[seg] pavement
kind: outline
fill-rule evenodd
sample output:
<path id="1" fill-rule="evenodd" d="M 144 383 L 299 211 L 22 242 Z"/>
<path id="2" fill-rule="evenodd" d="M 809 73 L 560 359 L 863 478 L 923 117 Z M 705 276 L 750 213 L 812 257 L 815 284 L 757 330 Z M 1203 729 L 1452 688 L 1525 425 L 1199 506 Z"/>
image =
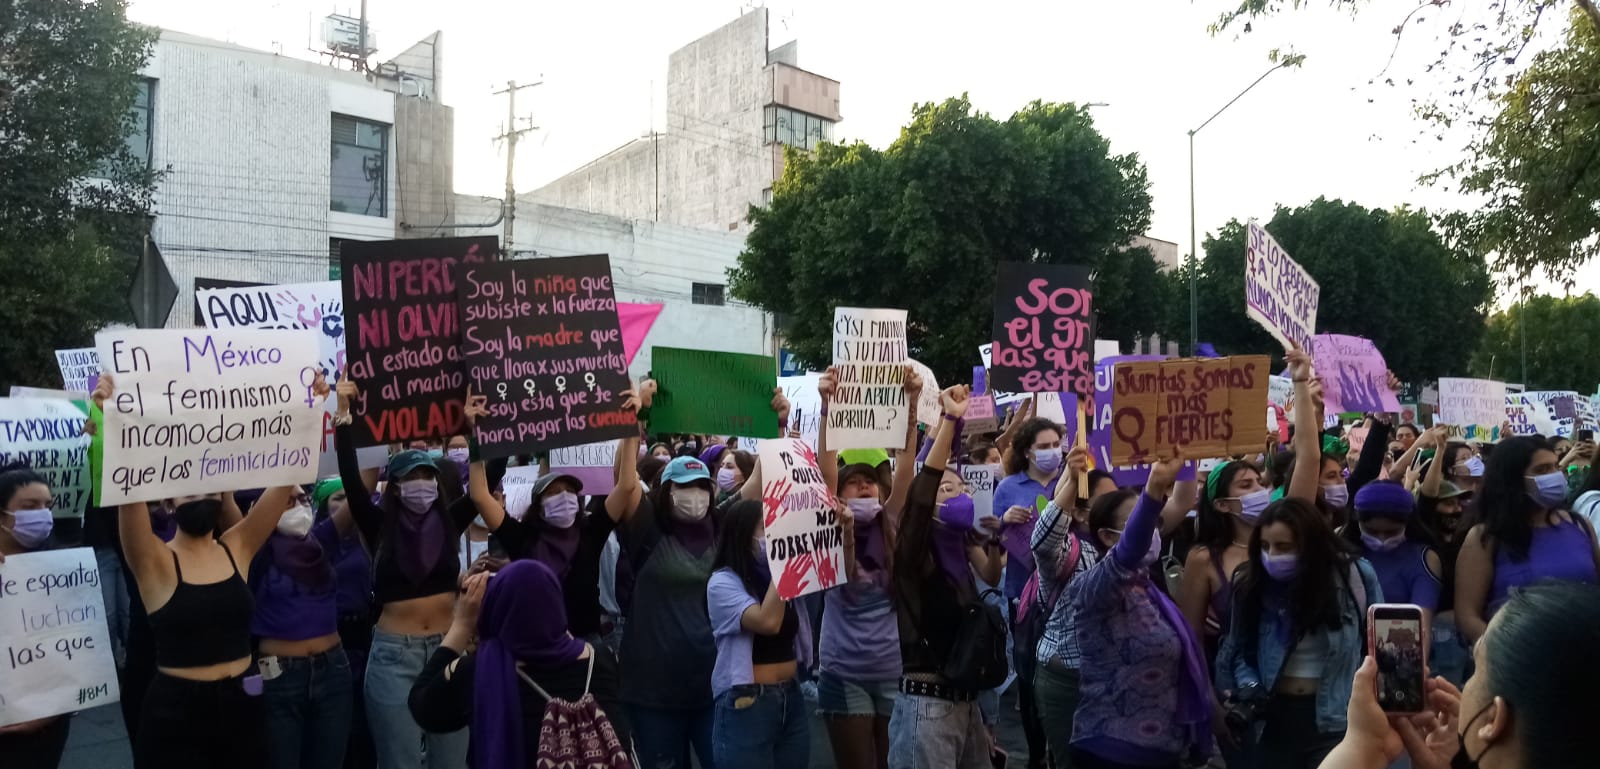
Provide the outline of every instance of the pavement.
<path id="1" fill-rule="evenodd" d="M 80 712 L 74 717 L 65 754 L 59 769 L 132 769 L 132 759 L 120 708 L 114 704 Z M 1010 753 L 1009 767 L 1025 767 L 1027 763 L 1026 748 L 1018 714 L 1015 709 L 1016 696 L 1015 687 L 1003 697 L 1000 712 L 999 734 L 1002 745 Z M 820 719 L 812 718 L 810 769 L 834 769 L 834 764 L 825 728 Z"/>

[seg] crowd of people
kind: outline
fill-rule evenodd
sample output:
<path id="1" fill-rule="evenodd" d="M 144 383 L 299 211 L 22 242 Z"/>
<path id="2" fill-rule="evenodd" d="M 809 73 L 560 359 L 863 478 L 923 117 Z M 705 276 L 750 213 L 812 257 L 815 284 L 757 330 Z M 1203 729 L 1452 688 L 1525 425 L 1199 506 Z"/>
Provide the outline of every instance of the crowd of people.
<path id="1" fill-rule="evenodd" d="M 651 434 L 652 382 L 619 396 L 642 430 L 618 442 L 613 487 L 603 495 L 532 455 L 484 462 L 470 433 L 392 448 L 385 467 L 361 468 L 351 422 L 354 383 L 317 387 L 338 404 L 333 439 L 340 472 L 311 486 L 253 489 L 86 510 L 84 543 L 100 548 L 126 724 L 138 769 L 645 767 L 649 769 L 801 769 L 810 766 L 814 715 L 840 769 L 985 769 L 1008 761 L 996 735 L 1001 691 L 1015 688 L 1031 769 L 1387 767 L 1404 760 L 1415 766 L 1570 767 L 1587 760 L 1580 699 L 1598 675 L 1582 654 L 1600 646 L 1600 484 L 1592 441 L 1521 436 L 1481 445 L 1370 413 L 1359 452 L 1324 422 L 1320 384 L 1305 352 L 1288 353 L 1295 407 L 1289 444 L 1264 436 L 1259 454 L 1196 462 L 1179 448 L 1131 486 L 1094 464 L 1080 437 L 1022 403 L 993 434 L 964 429 L 970 388 L 948 387 L 919 429 L 920 378 L 908 368 L 904 386 L 913 409 L 903 445 L 889 451 L 830 451 L 825 421 L 837 374 L 822 375 L 818 466 L 837 499 L 846 574 L 835 587 L 786 601 L 768 563 L 760 462 L 730 437 Z M 1423 713 L 1394 717 L 1379 706 L 1368 647 L 1368 608 L 1379 603 L 1419 605 L 1429 632 L 1395 658 L 1428 669 Z M 51 487 L 26 466 L 0 472 L 0 558 L 74 544 L 52 534 Z M 73 717 L 66 715 L 0 728 L 0 767 L 53 769 L 60 764 Z M 959 472 L 968 463 L 1003 467 L 989 507 L 981 510 Z M 775 390 L 771 418 L 789 430 L 789 402 Z M 484 397 L 467 395 L 467 422 L 488 414 Z M 102 377 L 95 404 L 116 396 L 116 382 Z M 517 466 L 537 467 L 536 481 L 507 480 Z"/>

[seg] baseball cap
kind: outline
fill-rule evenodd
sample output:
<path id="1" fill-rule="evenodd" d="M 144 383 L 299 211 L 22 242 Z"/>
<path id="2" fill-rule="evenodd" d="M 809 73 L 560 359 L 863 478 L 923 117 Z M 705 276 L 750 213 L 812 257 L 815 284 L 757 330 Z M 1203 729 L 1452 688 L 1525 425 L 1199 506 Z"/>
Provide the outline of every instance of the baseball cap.
<path id="1" fill-rule="evenodd" d="M 710 477 L 706 464 L 695 457 L 685 456 L 676 458 L 670 462 L 662 472 L 661 482 L 683 484 L 702 480 L 709 481 Z"/>
<path id="2" fill-rule="evenodd" d="M 532 495 L 536 498 L 542 496 L 551 484 L 559 480 L 565 480 L 574 486 L 575 493 L 581 494 L 583 486 L 582 481 L 574 475 L 558 472 L 553 472 L 541 476 L 532 483 Z"/>
<path id="3" fill-rule="evenodd" d="M 847 464 L 840 472 L 838 478 L 838 483 L 841 490 L 854 476 L 864 475 L 874 482 L 880 480 L 876 466 L 864 463 Z"/>
<path id="4" fill-rule="evenodd" d="M 392 481 L 399 481 L 411 472 L 419 468 L 425 467 L 437 472 L 435 461 L 426 451 L 415 449 L 409 449 L 398 453 L 391 457 L 387 466 L 387 477 Z"/>
<path id="5" fill-rule="evenodd" d="M 1452 498 L 1464 495 L 1470 494 L 1470 491 L 1461 487 L 1450 481 L 1441 481 L 1439 486 L 1437 499 L 1441 499 Z"/>
<path id="6" fill-rule="evenodd" d="M 889 456 L 887 451 L 883 449 L 856 449 L 839 452 L 841 460 L 848 465 L 863 464 L 874 468 L 879 465 L 889 461 Z"/>

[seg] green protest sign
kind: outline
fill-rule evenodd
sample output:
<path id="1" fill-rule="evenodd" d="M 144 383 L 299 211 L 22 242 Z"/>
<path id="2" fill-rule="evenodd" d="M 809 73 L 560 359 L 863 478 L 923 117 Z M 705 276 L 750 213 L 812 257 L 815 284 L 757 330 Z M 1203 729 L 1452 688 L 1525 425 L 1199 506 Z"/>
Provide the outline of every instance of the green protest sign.
<path id="1" fill-rule="evenodd" d="M 779 427 L 771 403 L 776 385 L 777 366 L 774 357 L 654 346 L 652 353 L 652 376 L 659 388 L 650 411 L 649 428 L 653 433 L 684 433 L 738 436 L 756 438 L 779 438 Z"/>

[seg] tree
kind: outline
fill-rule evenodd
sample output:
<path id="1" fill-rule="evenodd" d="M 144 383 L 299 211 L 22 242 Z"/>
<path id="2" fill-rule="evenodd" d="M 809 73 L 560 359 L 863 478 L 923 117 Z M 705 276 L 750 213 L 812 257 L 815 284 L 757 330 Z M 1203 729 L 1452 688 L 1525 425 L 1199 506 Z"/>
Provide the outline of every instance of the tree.
<path id="1" fill-rule="evenodd" d="M 148 231 L 147 217 L 157 176 L 126 148 L 127 119 L 139 85 L 138 71 L 144 66 L 156 36 L 154 31 L 129 24 L 122 0 L 11 0 L 0 23 L 0 275 L 0 306 L 6 307 L 7 331 L 0 339 L 0 384 L 50 385 L 59 378 L 52 350 L 85 345 L 105 323 L 131 318 L 126 296 L 140 235 Z"/>
<path id="2" fill-rule="evenodd" d="M 1600 339 L 1600 299 L 1591 294 L 1561 298 L 1544 295 L 1533 296 L 1490 318 L 1483 339 L 1470 361 L 1473 376 L 1503 380 L 1523 379 L 1522 358 L 1524 337 L 1526 341 L 1526 385 L 1529 390 L 1571 390 L 1583 394 L 1600 391 L 1600 355 L 1595 355 L 1595 340 Z"/>
<path id="3" fill-rule="evenodd" d="M 883 151 L 862 143 L 820 146 L 814 156 L 791 151 L 768 208 L 752 208 L 748 217 L 754 226 L 728 282 L 734 296 L 778 315 L 789 347 L 804 363 L 817 368 L 831 361 L 832 320 L 835 306 L 907 308 L 911 353 L 945 381 L 966 381 L 978 359 L 976 347 L 989 340 L 996 266 L 1001 260 L 1086 264 L 1095 271 L 1100 336 L 1112 335 L 1124 341 L 1156 329 L 1162 304 L 1151 284 L 1157 268 L 1150 252 L 1126 246 L 1149 225 L 1150 199 L 1145 169 L 1134 154 L 1112 155 L 1108 140 L 1096 131 L 1085 107 L 1034 102 L 1002 122 L 973 109 L 966 96 L 917 106 L 897 140 Z"/>
<path id="4" fill-rule="evenodd" d="M 1416 381 L 1466 372 L 1466 363 L 1482 333 L 1485 308 L 1494 293 L 1483 260 L 1447 246 L 1435 232 L 1426 213 L 1410 210 L 1386 211 L 1320 198 L 1294 210 L 1280 207 L 1265 229 L 1321 286 L 1316 332 L 1352 334 L 1372 339 L 1401 380 Z M 1281 352 L 1281 345 L 1245 314 L 1244 281 L 1247 236 L 1245 225 L 1234 219 L 1206 240 L 1198 281 L 1200 340 L 1212 342 L 1223 354 Z"/>

